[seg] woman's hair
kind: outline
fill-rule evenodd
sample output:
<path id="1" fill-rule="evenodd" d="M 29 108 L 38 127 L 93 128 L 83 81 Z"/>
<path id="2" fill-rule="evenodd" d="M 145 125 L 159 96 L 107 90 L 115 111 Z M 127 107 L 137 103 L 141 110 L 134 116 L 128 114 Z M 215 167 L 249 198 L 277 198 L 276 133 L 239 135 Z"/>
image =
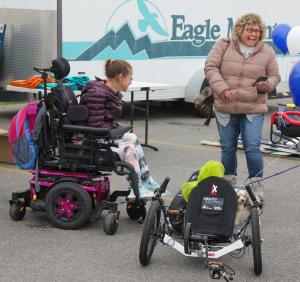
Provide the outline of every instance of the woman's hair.
<path id="1" fill-rule="evenodd" d="M 130 64 L 127 61 L 123 60 L 116 60 L 108 59 L 105 64 L 105 74 L 108 79 L 111 79 L 116 77 L 117 75 L 122 74 L 125 76 L 128 75 L 129 71 L 133 69 L 132 68 Z"/>
<path id="2" fill-rule="evenodd" d="M 254 13 L 250 13 L 240 17 L 236 22 L 234 26 L 234 31 L 239 38 L 240 38 L 241 35 L 245 27 L 248 26 L 258 25 L 260 28 L 260 35 L 259 40 L 263 40 L 265 36 L 265 31 L 266 27 L 264 23 L 259 15 Z"/>

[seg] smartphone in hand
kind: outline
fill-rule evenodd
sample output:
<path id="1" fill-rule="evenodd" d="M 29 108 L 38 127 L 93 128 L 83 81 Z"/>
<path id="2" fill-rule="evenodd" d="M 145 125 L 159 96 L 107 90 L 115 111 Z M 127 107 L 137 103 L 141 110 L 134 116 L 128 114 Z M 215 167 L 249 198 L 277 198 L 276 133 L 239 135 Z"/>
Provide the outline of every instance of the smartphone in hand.
<path id="1" fill-rule="evenodd" d="M 268 78 L 268 76 L 259 76 L 257 80 L 255 81 L 253 85 L 254 85 L 258 82 L 262 81 L 266 81 Z"/>
<path id="2" fill-rule="evenodd" d="M 263 89 L 261 85 L 259 85 L 255 87 L 257 87 L 257 93 L 260 94 L 265 94 L 267 91 L 266 92 L 267 88 L 263 87 Z M 256 81 L 254 84 L 254 87 L 256 83 L 262 81 L 266 81 L 268 78 L 268 76 L 260 76 Z"/>

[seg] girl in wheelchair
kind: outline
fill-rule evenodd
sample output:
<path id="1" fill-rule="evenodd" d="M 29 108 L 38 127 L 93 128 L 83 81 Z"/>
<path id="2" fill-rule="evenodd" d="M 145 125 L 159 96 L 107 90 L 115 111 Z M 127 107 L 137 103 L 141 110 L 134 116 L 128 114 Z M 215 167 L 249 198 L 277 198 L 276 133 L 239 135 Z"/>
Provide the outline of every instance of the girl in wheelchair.
<path id="1" fill-rule="evenodd" d="M 131 66 L 127 61 L 121 60 L 114 60 L 108 59 L 105 64 L 105 74 L 108 80 L 103 80 L 97 77 L 94 81 L 89 82 L 82 91 L 80 103 L 86 106 L 89 112 L 88 126 L 109 129 L 122 126 L 116 122 L 116 120 L 120 118 L 122 111 L 122 96 L 121 91 L 126 91 L 131 83 L 133 71 Z M 141 198 L 152 197 L 154 192 L 159 186 L 157 182 L 152 179 L 140 142 L 134 133 L 125 133 L 121 138 L 115 141 L 116 147 L 112 147 L 112 151 L 116 153 L 121 160 L 127 162 L 132 165 L 138 177 L 140 193 Z M 132 189 L 128 198 L 133 198 L 135 197 Z"/>

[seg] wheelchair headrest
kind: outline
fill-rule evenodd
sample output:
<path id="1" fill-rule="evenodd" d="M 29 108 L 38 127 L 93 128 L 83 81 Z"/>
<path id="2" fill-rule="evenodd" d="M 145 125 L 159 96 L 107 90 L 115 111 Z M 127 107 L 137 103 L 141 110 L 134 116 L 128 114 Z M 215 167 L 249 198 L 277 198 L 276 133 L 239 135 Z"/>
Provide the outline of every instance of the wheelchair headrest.
<path id="1" fill-rule="evenodd" d="M 70 70 L 70 65 L 68 61 L 65 58 L 61 57 L 62 58 L 59 58 L 52 60 L 52 64 L 51 71 L 54 75 L 55 79 L 59 80 L 63 78 L 69 74 Z"/>

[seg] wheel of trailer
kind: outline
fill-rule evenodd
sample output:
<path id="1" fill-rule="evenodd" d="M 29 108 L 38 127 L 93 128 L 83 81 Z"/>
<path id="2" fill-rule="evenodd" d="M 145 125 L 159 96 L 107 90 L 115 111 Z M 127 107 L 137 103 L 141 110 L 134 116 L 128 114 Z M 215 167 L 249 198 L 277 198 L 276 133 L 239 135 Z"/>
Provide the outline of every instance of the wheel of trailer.
<path id="1" fill-rule="evenodd" d="M 251 223 L 251 231 L 252 235 L 251 240 L 253 254 L 254 268 L 254 272 L 256 275 L 260 275 L 262 271 L 262 262 L 261 245 L 260 226 L 258 209 L 254 207 L 250 209 Z"/>
<path id="2" fill-rule="evenodd" d="M 81 188 L 79 184 L 74 182 L 66 181 L 54 185 L 49 191 L 46 196 L 45 203 L 45 210 L 50 223 L 59 228 L 66 229 L 74 229 L 78 228 L 87 222 L 91 213 L 92 207 L 91 197 L 87 191 Z"/>
<path id="3" fill-rule="evenodd" d="M 139 259 L 140 263 L 144 266 L 148 265 L 149 263 L 155 247 L 156 245 L 160 230 L 161 212 L 160 204 L 159 201 L 155 200 L 156 201 L 152 201 L 145 220 L 142 234 L 141 238 L 139 254 Z"/>
<path id="4" fill-rule="evenodd" d="M 23 219 L 26 213 L 26 206 L 24 202 L 18 201 L 19 202 L 15 202 L 11 203 L 9 212 L 11 219 L 15 221 L 19 221 Z"/>
<path id="5" fill-rule="evenodd" d="M 191 230 L 191 224 L 189 221 L 186 225 L 186 226 L 184 230 L 184 250 L 186 254 L 191 254 L 190 248 L 189 245 Z"/>
<path id="6" fill-rule="evenodd" d="M 119 216 L 117 213 L 113 212 L 109 212 L 106 216 L 103 224 L 103 228 L 106 234 L 109 235 L 113 235 L 117 232 L 119 225 Z"/>
<path id="7" fill-rule="evenodd" d="M 130 202 L 127 202 L 126 210 L 128 215 L 130 219 L 135 220 L 140 219 L 138 218 L 143 218 L 143 220 L 146 216 L 146 209 L 145 205 L 141 203 L 137 203 L 132 201 L 128 201 Z"/>

